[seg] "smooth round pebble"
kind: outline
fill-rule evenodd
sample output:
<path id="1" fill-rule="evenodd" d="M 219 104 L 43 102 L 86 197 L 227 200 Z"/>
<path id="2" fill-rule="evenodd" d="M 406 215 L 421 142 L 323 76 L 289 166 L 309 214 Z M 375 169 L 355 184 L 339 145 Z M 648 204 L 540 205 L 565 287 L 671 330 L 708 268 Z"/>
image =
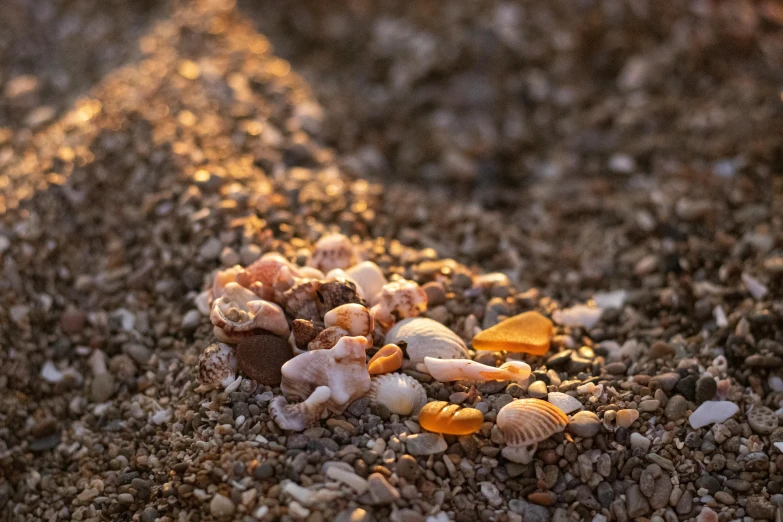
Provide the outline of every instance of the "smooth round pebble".
<path id="1" fill-rule="evenodd" d="M 272 335 L 265 334 L 248 338 L 241 341 L 236 348 L 237 365 L 239 373 L 264 385 L 273 386 L 279 385 L 282 377 L 281 370 L 284 363 L 293 357 L 293 351 L 287 341 Z"/>

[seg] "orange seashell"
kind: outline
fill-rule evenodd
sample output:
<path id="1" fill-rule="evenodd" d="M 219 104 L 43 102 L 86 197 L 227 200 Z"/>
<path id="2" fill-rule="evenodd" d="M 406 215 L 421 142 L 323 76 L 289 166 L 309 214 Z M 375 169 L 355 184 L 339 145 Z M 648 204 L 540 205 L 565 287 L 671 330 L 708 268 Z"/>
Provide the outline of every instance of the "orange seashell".
<path id="1" fill-rule="evenodd" d="M 537 355 L 542 355 L 549 351 L 553 323 L 547 318 L 537 312 L 529 311 L 509 318 L 481 332 L 473 338 L 473 349 L 480 350 L 522 352 Z"/>
<path id="2" fill-rule="evenodd" d="M 396 344 L 387 344 L 380 349 L 370 360 L 368 364 L 368 370 L 371 375 L 376 375 L 390 373 L 396 371 L 401 367 L 403 360 L 403 352 Z"/>
<path id="3" fill-rule="evenodd" d="M 434 401 L 426 404 L 419 412 L 419 424 L 424 428 L 432 432 L 455 435 L 465 435 L 473 433 L 479 430 L 483 424 L 484 420 L 482 412 L 473 408 L 463 408 L 455 404 L 450 404 L 444 401 Z"/>

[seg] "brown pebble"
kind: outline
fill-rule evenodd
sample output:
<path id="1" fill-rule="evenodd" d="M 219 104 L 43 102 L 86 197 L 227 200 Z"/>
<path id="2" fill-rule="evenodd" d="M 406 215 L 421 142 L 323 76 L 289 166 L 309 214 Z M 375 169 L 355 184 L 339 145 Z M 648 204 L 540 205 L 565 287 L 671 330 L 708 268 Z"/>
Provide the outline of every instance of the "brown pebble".
<path id="1" fill-rule="evenodd" d="M 528 500 L 533 503 L 544 506 L 549 506 L 553 505 L 556 501 L 556 494 L 550 491 L 537 491 L 532 493 L 528 496 Z"/>
<path id="2" fill-rule="evenodd" d="M 86 323 L 87 314 L 82 311 L 73 309 L 67 309 L 62 315 L 60 319 L 60 324 L 64 333 L 68 335 L 75 335 L 82 332 Z"/>
<path id="3" fill-rule="evenodd" d="M 293 357 L 293 351 L 287 341 L 272 335 L 259 335 L 242 340 L 237 347 L 236 352 L 239 373 L 254 380 L 263 385 L 276 386 L 281 383 L 281 368 L 284 363 Z"/>

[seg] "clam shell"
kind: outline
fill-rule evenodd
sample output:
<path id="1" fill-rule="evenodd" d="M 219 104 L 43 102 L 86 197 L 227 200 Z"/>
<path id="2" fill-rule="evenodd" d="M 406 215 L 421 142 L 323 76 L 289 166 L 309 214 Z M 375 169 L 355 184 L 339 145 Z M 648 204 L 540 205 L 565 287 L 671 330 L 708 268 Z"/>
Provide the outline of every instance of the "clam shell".
<path id="1" fill-rule="evenodd" d="M 497 416 L 496 423 L 504 434 L 506 445 L 514 447 L 525 447 L 533 445 L 563 431 L 568 423 L 568 418 L 564 412 L 548 402 L 538 399 L 518 399 L 501 408 Z"/>
<path id="2" fill-rule="evenodd" d="M 399 347 L 393 344 L 387 344 L 380 349 L 370 360 L 368 364 L 368 370 L 371 375 L 377 375 L 394 372 L 402 366 L 403 358 L 403 352 Z"/>
<path id="3" fill-rule="evenodd" d="M 488 381 L 493 380 L 502 381 L 506 380 L 521 382 L 527 379 L 531 372 L 530 366 L 520 361 L 510 361 L 499 367 L 490 366 L 466 359 L 438 359 L 430 357 L 424 357 L 424 363 L 427 370 L 433 378 L 441 382 L 461 380 Z"/>
<path id="4" fill-rule="evenodd" d="M 343 269 L 347 268 L 353 264 L 354 257 L 353 246 L 349 238 L 342 234 L 333 234 L 324 236 L 316 242 L 313 254 L 307 265 L 318 269 L 325 273 L 335 269 Z"/>
<path id="5" fill-rule="evenodd" d="M 295 431 L 303 431 L 307 428 L 317 424 L 331 396 L 331 390 L 325 386 L 321 386 L 316 388 L 310 396 L 303 402 L 296 404 L 288 404 L 285 398 L 281 396 L 276 397 L 269 403 L 269 412 L 273 420 L 281 429 Z"/>
<path id="6" fill-rule="evenodd" d="M 296 396 L 306 400 L 318 386 L 328 386 L 332 392 L 326 408 L 335 413 L 342 413 L 350 403 L 367 394 L 370 388 L 371 382 L 366 366 L 366 357 L 365 350 L 370 346 L 366 338 L 359 336 L 355 337 L 342 337 L 332 349 L 309 351 L 301 354 L 286 362 L 281 369 L 282 376 L 281 389 L 285 395 Z"/>
<path id="7" fill-rule="evenodd" d="M 222 343 L 216 343 L 207 347 L 202 353 L 199 358 L 198 365 L 198 376 L 199 380 L 205 388 L 210 389 L 225 387 L 232 383 L 236 378 L 236 374 L 237 360 L 234 351 L 232 347 Z"/>
<path id="8" fill-rule="evenodd" d="M 429 318 L 410 318 L 399 322 L 390 329 L 385 338 L 385 343 L 399 345 L 403 341 L 408 344 L 406 349 L 408 356 L 413 363 L 422 363 L 425 357 L 429 357 L 441 359 L 470 359 L 469 353 L 463 340 L 447 327 Z"/>
<path id="9" fill-rule="evenodd" d="M 372 305 L 376 304 L 379 295 L 384 285 L 389 283 L 378 265 L 370 261 L 364 261 L 345 270 L 346 274 L 355 281 L 362 290 L 365 299 Z"/>
<path id="10" fill-rule="evenodd" d="M 427 401 L 426 391 L 418 381 L 407 375 L 398 373 L 392 373 L 378 376 L 373 378 L 369 396 L 373 402 L 386 406 L 390 412 L 400 415 L 410 415 L 418 412 Z"/>
<path id="11" fill-rule="evenodd" d="M 465 435 L 473 433 L 479 430 L 483 424 L 484 420 L 482 412 L 473 408 L 463 408 L 455 404 L 450 404 L 444 401 L 434 401 L 426 404 L 419 413 L 419 423 L 423 428 L 433 432 L 456 435 Z"/>
<path id="12" fill-rule="evenodd" d="M 325 315 L 324 320 L 326 327 L 336 326 L 347 331 L 353 336 L 366 336 L 372 333 L 374 326 L 374 320 L 368 309 L 362 305 L 357 303 L 349 303 L 337 307 L 329 311 Z"/>

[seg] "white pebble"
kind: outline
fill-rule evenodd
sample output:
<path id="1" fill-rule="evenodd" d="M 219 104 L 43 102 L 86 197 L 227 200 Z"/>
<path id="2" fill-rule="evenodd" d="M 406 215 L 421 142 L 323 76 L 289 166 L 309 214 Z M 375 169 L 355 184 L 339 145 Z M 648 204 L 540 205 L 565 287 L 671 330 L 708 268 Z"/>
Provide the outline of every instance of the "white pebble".
<path id="1" fill-rule="evenodd" d="M 547 399 L 550 403 L 557 407 L 565 413 L 568 414 L 582 409 L 582 405 L 580 401 L 574 397 L 561 392 L 552 392 L 548 394 Z"/>
<path id="2" fill-rule="evenodd" d="M 707 401 L 701 405 L 690 415 L 689 420 L 691 427 L 696 428 L 700 428 L 715 423 L 721 423 L 727 420 L 739 411 L 739 407 L 734 403 L 727 401 Z"/>
<path id="3" fill-rule="evenodd" d="M 652 443 L 650 440 L 640 433 L 635 432 L 630 435 L 630 440 L 632 447 L 640 449 L 645 452 L 648 451 Z"/>
<path id="4" fill-rule="evenodd" d="M 742 281 L 746 288 L 753 298 L 757 300 L 762 299 L 766 295 L 768 291 L 767 287 L 746 272 L 742 272 L 741 277 Z"/>
<path id="5" fill-rule="evenodd" d="M 551 315 L 556 322 L 565 326 L 583 326 L 588 330 L 592 328 L 599 320 L 603 311 L 601 308 L 595 308 L 580 304 L 572 307 L 561 310 L 557 310 Z"/>

